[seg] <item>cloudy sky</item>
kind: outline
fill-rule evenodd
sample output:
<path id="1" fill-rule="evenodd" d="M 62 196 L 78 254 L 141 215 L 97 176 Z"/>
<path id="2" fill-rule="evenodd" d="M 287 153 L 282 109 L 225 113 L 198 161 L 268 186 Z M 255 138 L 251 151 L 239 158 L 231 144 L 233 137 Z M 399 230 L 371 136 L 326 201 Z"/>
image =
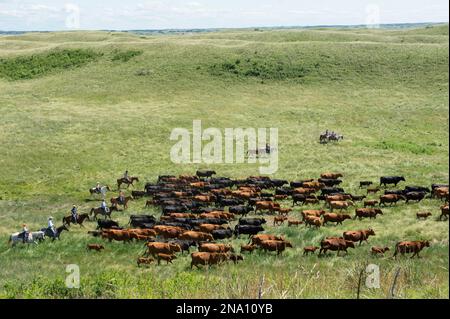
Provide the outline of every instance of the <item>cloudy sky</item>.
<path id="1" fill-rule="evenodd" d="M 123 30 L 132 29 L 203 28 L 222 28 L 268 26 L 295 26 L 318 25 L 424 22 L 448 22 L 449 5 L 447 0 L 307 0 L 176 0 L 67 0 L 0 0 L 0 30 L 9 31 L 15 30 L 19 31 L 28 30 L 111 29 Z"/>

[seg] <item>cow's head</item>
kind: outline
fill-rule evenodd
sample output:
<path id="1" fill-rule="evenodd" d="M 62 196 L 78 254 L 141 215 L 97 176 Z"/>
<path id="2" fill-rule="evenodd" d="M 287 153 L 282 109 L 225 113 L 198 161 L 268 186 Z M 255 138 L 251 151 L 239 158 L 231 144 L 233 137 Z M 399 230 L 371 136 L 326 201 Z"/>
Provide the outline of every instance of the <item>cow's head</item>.
<path id="1" fill-rule="evenodd" d="M 288 247 L 293 248 L 292 244 L 288 241 L 284 241 L 285 247 Z"/>
<path id="2" fill-rule="evenodd" d="M 353 218 L 348 214 L 342 214 L 343 221 L 344 220 Z"/>
<path id="3" fill-rule="evenodd" d="M 374 210 L 376 215 L 377 214 L 383 215 L 382 210 L 378 208 L 375 208 Z"/>
<path id="4" fill-rule="evenodd" d="M 373 229 L 371 228 L 370 227 L 367 231 L 368 236 L 369 235 L 371 235 L 375 236 L 375 233 Z"/>
<path id="5" fill-rule="evenodd" d="M 170 250 L 171 250 L 175 252 L 181 252 L 181 248 L 179 244 L 177 244 L 169 243 Z"/>
<path id="6" fill-rule="evenodd" d="M 399 179 L 401 181 L 405 181 L 405 178 L 402 176 L 400 176 Z"/>
<path id="7" fill-rule="evenodd" d="M 430 247 L 430 242 L 427 240 L 423 241 L 422 242 L 423 247 Z"/>

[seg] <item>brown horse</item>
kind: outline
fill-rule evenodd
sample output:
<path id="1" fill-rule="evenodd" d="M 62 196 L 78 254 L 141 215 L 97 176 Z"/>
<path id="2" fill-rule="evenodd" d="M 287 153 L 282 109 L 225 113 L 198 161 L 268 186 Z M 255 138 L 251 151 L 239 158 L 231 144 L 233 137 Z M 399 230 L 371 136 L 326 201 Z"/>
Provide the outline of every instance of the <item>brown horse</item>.
<path id="1" fill-rule="evenodd" d="M 124 198 L 124 204 L 120 203 L 118 198 L 114 198 L 114 197 L 110 200 L 113 205 L 116 209 L 117 211 L 117 206 L 119 205 L 123 205 L 125 210 L 127 207 L 128 209 L 128 201 L 133 199 L 133 197 L 132 196 L 128 196 Z"/>
<path id="2" fill-rule="evenodd" d="M 111 212 L 115 210 L 117 211 L 117 207 L 115 206 L 110 206 L 108 212 L 104 212 L 102 208 L 100 207 L 96 208 L 92 208 L 89 214 L 91 215 L 94 214 L 94 219 L 97 220 L 97 215 L 104 215 L 106 220 L 106 218 L 112 219 L 111 218 Z"/>
<path id="3" fill-rule="evenodd" d="M 120 188 L 122 184 L 126 184 L 127 185 L 127 189 L 131 184 L 134 188 L 133 182 L 134 184 L 134 180 L 135 181 L 139 182 L 139 178 L 134 176 L 133 177 L 129 177 L 129 179 L 122 178 L 118 179 L 117 180 L 118 189 L 120 189 Z"/>
<path id="4" fill-rule="evenodd" d="M 77 217 L 77 224 L 81 225 L 79 226 L 81 227 L 85 227 L 81 224 L 83 223 L 85 219 L 90 220 L 88 214 L 86 213 L 82 214 L 79 214 Z M 72 222 L 73 224 L 73 220 L 72 215 L 68 215 L 70 216 L 65 216 L 62 221 L 63 223 L 63 225 L 68 225 L 69 227 Z"/>

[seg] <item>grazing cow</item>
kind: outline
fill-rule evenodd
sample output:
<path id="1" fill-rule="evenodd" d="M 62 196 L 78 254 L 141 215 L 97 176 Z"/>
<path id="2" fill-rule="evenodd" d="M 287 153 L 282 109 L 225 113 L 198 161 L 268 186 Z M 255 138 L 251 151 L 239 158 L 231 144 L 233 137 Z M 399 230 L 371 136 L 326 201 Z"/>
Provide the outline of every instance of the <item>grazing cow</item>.
<path id="1" fill-rule="evenodd" d="M 426 193 L 424 192 L 418 192 L 412 191 L 414 192 L 408 192 L 405 194 L 406 202 L 407 204 L 410 201 L 415 201 L 419 202 L 425 197 Z"/>
<path id="2" fill-rule="evenodd" d="M 374 207 L 378 204 L 379 204 L 378 200 L 367 200 L 365 201 L 364 202 L 364 207 Z"/>
<path id="3" fill-rule="evenodd" d="M 372 255 L 384 255 L 385 252 L 391 250 L 387 247 L 379 247 L 375 246 L 371 248 L 371 251 Z"/>
<path id="4" fill-rule="evenodd" d="M 306 216 L 305 221 L 305 226 L 315 226 L 317 228 L 321 227 L 323 225 L 323 221 L 320 217 L 310 216 Z"/>
<path id="5" fill-rule="evenodd" d="M 283 224 L 288 218 L 287 216 L 275 216 L 273 221 L 273 225 L 276 226 L 276 225 L 279 226 Z"/>
<path id="6" fill-rule="evenodd" d="M 264 228 L 260 225 L 239 225 L 239 224 L 235 226 L 234 233 L 235 236 L 238 237 L 242 234 L 244 234 L 249 235 L 249 236 L 258 234 L 260 232 L 264 231 Z"/>
<path id="7" fill-rule="evenodd" d="M 322 253 L 325 254 L 329 250 L 333 251 L 337 251 L 337 255 L 338 257 L 341 251 L 345 251 L 346 254 L 348 254 L 347 248 L 352 248 L 356 248 L 355 247 L 352 241 L 347 240 L 344 238 L 338 237 L 340 238 L 327 238 L 322 240 L 320 244 L 321 247 L 319 253 L 319 257 Z"/>
<path id="8" fill-rule="evenodd" d="M 210 178 L 211 176 L 216 174 L 217 173 L 213 170 L 197 170 L 196 175 L 198 177 L 203 177 Z"/>
<path id="9" fill-rule="evenodd" d="M 449 217 L 449 205 L 447 204 L 448 205 L 443 205 L 440 207 L 441 211 L 441 215 L 439 216 L 439 220 L 442 220 L 442 216 L 443 218 L 444 216 L 447 221 Z"/>
<path id="10" fill-rule="evenodd" d="M 268 234 L 259 234 L 251 237 L 251 241 L 252 245 L 256 245 L 258 246 L 263 242 L 261 241 L 270 240 L 284 241 L 284 238 L 281 236 L 274 235 Z"/>
<path id="11" fill-rule="evenodd" d="M 105 248 L 103 247 L 105 246 L 98 244 L 88 244 L 87 247 L 88 250 L 95 250 L 99 252 L 100 251 Z"/>
<path id="12" fill-rule="evenodd" d="M 180 245 L 173 243 L 153 242 L 151 242 L 146 244 L 147 249 L 145 253 L 144 251 L 144 256 L 147 255 L 153 255 L 155 258 L 158 253 L 162 253 L 171 255 L 177 252 L 181 252 L 181 248 Z"/>
<path id="13" fill-rule="evenodd" d="M 380 196 L 379 206 L 384 205 L 382 206 L 386 206 L 386 203 L 390 203 L 390 206 L 392 206 L 392 204 L 396 204 L 398 201 L 402 200 L 406 200 L 406 199 L 403 195 L 391 194 L 388 194 Z"/>
<path id="14" fill-rule="evenodd" d="M 338 173 L 326 172 L 327 173 L 322 173 L 320 176 L 321 178 L 326 179 L 338 179 L 339 177 L 343 177 L 343 174 L 342 173 Z"/>
<path id="15" fill-rule="evenodd" d="M 194 231 L 187 231 L 183 233 L 177 238 L 184 240 L 201 241 L 213 241 L 214 239 L 212 235 L 207 233 Z"/>
<path id="16" fill-rule="evenodd" d="M 431 216 L 432 216 L 431 212 L 417 212 L 416 215 L 417 219 L 422 219 L 420 218 L 426 219 Z"/>
<path id="17" fill-rule="evenodd" d="M 234 252 L 232 245 L 228 244 L 207 243 L 206 243 L 202 243 L 199 247 L 199 251 L 202 252 L 219 253 Z"/>
<path id="18" fill-rule="evenodd" d="M 363 218 L 371 218 L 369 219 L 375 218 L 376 220 L 376 217 L 378 214 L 383 215 L 382 210 L 378 208 L 357 208 L 359 209 L 355 209 L 355 214 L 354 219 L 359 218 L 360 220 Z"/>
<path id="19" fill-rule="evenodd" d="M 397 254 L 401 253 L 402 257 L 405 253 L 413 253 L 412 257 L 417 256 L 417 258 L 420 258 L 419 254 L 422 249 L 426 247 L 430 247 L 430 244 L 428 240 L 422 240 L 418 241 L 402 241 L 397 243 L 395 247 L 395 251 L 393 257 L 396 258 Z"/>
<path id="20" fill-rule="evenodd" d="M 264 252 L 271 251 L 276 251 L 277 255 L 281 255 L 284 250 L 288 247 L 292 248 L 293 247 L 291 243 L 287 241 L 267 240 L 263 240 L 260 245 L 260 249 L 264 250 Z"/>
<path id="21" fill-rule="evenodd" d="M 211 233 L 212 237 L 213 235 L 214 240 L 216 240 L 230 238 L 233 236 L 233 232 L 232 230 L 228 228 L 229 229 L 221 229 L 213 230 Z"/>
<path id="22" fill-rule="evenodd" d="M 324 225 L 328 222 L 333 222 L 339 224 L 337 225 L 341 224 L 342 226 L 342 222 L 347 219 L 351 219 L 351 216 L 347 214 L 328 213 L 325 213 L 323 216 L 323 225 Z"/>
<path id="23" fill-rule="evenodd" d="M 329 202 L 331 210 L 332 213 L 333 209 L 339 209 L 341 212 L 344 208 L 346 210 L 348 207 L 353 206 L 354 206 L 354 203 L 351 201 L 333 201 Z"/>
<path id="24" fill-rule="evenodd" d="M 172 260 L 178 258 L 175 255 L 171 254 L 158 253 L 157 256 L 158 265 L 159 265 L 161 260 L 165 260 L 167 264 L 172 263 Z"/>
<path id="25" fill-rule="evenodd" d="M 298 220 L 294 220 L 290 219 L 292 220 L 288 220 L 288 227 L 293 226 L 291 225 L 295 225 L 297 226 L 304 223 L 303 222 L 303 221 Z"/>
<path id="26" fill-rule="evenodd" d="M 137 264 L 139 268 L 141 264 L 145 264 L 148 265 L 156 260 L 152 259 L 154 258 L 148 257 L 139 257 L 137 260 Z"/>
<path id="27" fill-rule="evenodd" d="M 380 188 L 379 187 L 375 187 L 373 188 L 367 188 L 367 194 L 371 194 L 371 193 L 375 194 L 380 191 Z"/>
<path id="28" fill-rule="evenodd" d="M 251 253 L 258 247 L 255 245 L 252 244 L 248 245 L 241 245 L 241 248 L 240 253 L 242 254 L 243 252 L 247 252 Z"/>
<path id="29" fill-rule="evenodd" d="M 405 178 L 402 176 L 384 176 L 380 177 L 380 185 L 378 186 L 382 186 L 382 185 L 386 187 L 388 185 L 393 184 L 396 186 L 401 181 L 405 181 Z"/>
<path id="30" fill-rule="evenodd" d="M 359 188 L 361 188 L 369 186 L 373 184 L 373 182 L 371 181 L 360 181 Z"/>
<path id="31" fill-rule="evenodd" d="M 366 243 L 370 235 L 375 236 L 375 233 L 373 229 L 370 228 L 366 230 L 351 231 L 347 231 L 343 233 L 343 238 L 350 241 L 357 242 L 359 241 L 359 245 L 361 245 L 362 241 L 366 241 Z"/>
<path id="32" fill-rule="evenodd" d="M 303 255 L 314 254 L 317 249 L 319 249 L 319 247 L 315 246 L 307 246 L 305 247 L 304 247 L 303 251 Z"/>

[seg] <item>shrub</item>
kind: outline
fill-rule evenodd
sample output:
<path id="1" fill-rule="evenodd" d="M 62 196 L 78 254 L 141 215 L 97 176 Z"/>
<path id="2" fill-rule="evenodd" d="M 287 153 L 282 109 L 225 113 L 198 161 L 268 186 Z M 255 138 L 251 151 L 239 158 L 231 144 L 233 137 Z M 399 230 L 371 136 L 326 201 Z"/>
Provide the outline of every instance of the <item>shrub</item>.
<path id="1" fill-rule="evenodd" d="M 112 58 L 112 61 L 116 61 L 127 62 L 131 59 L 142 54 L 144 52 L 140 50 L 128 50 L 126 51 L 115 51 Z"/>

